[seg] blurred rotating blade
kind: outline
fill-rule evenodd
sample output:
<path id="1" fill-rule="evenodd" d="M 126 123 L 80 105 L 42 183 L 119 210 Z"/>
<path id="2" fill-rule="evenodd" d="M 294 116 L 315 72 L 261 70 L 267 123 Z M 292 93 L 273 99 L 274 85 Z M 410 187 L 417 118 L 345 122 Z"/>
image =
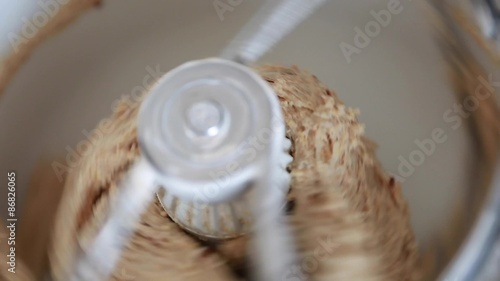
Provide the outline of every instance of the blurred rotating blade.
<path id="1" fill-rule="evenodd" d="M 280 201 L 286 201 L 285 197 L 277 198 L 270 198 L 267 190 L 274 175 L 262 170 L 257 189 L 256 199 L 253 203 L 253 212 L 255 220 L 255 226 L 251 250 L 254 264 L 257 268 L 256 276 L 257 280 L 270 281 L 282 280 L 291 269 L 296 268 L 297 258 L 292 234 L 280 207 Z M 327 0 L 271 0 L 250 20 L 221 54 L 222 58 L 248 65 L 255 62 L 308 17 Z M 277 147 L 270 147 L 270 158 L 267 167 L 272 167 L 276 157 L 271 156 L 277 151 Z"/>
<path id="2" fill-rule="evenodd" d="M 142 158 L 129 173 L 126 178 L 121 184 L 120 193 L 113 204 L 110 215 L 91 246 L 82 253 L 76 265 L 71 281 L 90 280 L 107 280 L 118 262 L 125 245 L 132 234 L 148 204 L 152 201 L 156 187 L 155 182 L 156 176 Z M 249 22 L 222 53 L 220 57 L 244 64 L 250 64 L 256 61 L 297 26 L 328 0 L 270 0 Z M 254 213 L 258 220 L 256 230 L 255 244 L 258 252 L 255 256 L 256 262 L 259 268 L 259 280 L 268 281 L 274 281 L 283 279 L 284 274 L 295 262 L 294 248 L 290 232 L 287 225 L 282 223 L 282 211 L 275 202 L 284 201 L 284 197 L 269 198 L 265 190 L 271 183 L 272 175 L 263 170 L 259 182 L 259 190 L 257 198 L 262 200 L 256 203 L 254 207 Z M 270 157 L 268 165 L 262 165 L 271 168 L 277 157 Z M 273 145 L 270 155 L 277 153 L 278 149 Z M 284 128 L 280 127 L 277 131 L 281 131 L 280 136 L 284 135 Z M 280 107 L 276 100 L 276 107 Z"/>
<path id="3" fill-rule="evenodd" d="M 220 56 L 225 59 L 232 60 L 244 64 L 251 64 L 256 61 L 274 46 L 278 42 L 293 30 L 297 26 L 314 12 L 318 8 L 328 0 L 270 0 L 262 8 L 243 28 L 240 32 L 223 51 Z"/>
<path id="4" fill-rule="evenodd" d="M 115 268 L 128 241 L 131 237 L 140 221 L 141 216 L 146 210 L 148 205 L 153 201 L 155 192 L 159 188 L 155 183 L 156 176 L 145 159 L 139 158 L 120 184 L 118 197 L 111 201 L 111 211 L 109 216 L 98 233 L 92 245 L 87 249 L 81 249 L 80 257 L 75 266 L 74 272 L 70 279 L 72 281 L 95 281 L 108 280 Z"/>

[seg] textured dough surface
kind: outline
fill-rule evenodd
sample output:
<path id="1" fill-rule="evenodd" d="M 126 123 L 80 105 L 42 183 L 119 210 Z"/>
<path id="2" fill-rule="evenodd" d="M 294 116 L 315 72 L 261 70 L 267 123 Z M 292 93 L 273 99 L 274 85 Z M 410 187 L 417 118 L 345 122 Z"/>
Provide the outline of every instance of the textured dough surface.
<path id="1" fill-rule="evenodd" d="M 110 119 L 104 120 L 94 132 L 91 147 L 82 157 L 77 166 L 70 172 L 66 181 L 65 192 L 57 218 L 53 238 L 53 250 L 50 256 L 53 274 L 56 280 L 68 280 L 68 276 L 80 247 L 86 249 L 95 236 L 96 231 L 106 217 L 111 197 L 115 194 L 120 179 L 139 154 L 136 138 L 135 118 L 137 114 L 138 104 L 130 106 L 122 102 Z M 230 270 L 216 253 L 205 247 L 200 246 L 198 242 L 186 234 L 174 223 L 168 219 L 166 214 L 156 202 L 148 208 L 129 243 L 111 280 L 164 280 L 167 275 L 169 280 L 234 280 L 230 277 Z"/>
<path id="2" fill-rule="evenodd" d="M 258 69 L 263 78 L 269 82 L 278 95 L 287 127 L 287 135 L 292 141 L 293 162 L 290 167 L 292 179 L 291 195 L 294 207 L 290 214 L 298 247 L 301 257 L 299 267 L 314 280 L 393 280 L 398 281 L 415 280 L 416 245 L 409 222 L 407 205 L 400 192 L 400 185 L 382 170 L 375 156 L 375 144 L 364 136 L 364 129 L 357 119 L 357 110 L 347 107 L 314 76 L 295 67 L 264 66 Z M 103 120 L 94 132 L 94 143 L 68 177 L 65 192 L 55 228 L 51 258 L 54 274 L 60 281 L 72 263 L 78 245 L 85 248 L 106 216 L 110 198 L 115 194 L 120 179 L 140 153 L 136 138 L 136 118 L 139 104 L 122 101 L 110 119 Z M 246 255 L 246 238 L 229 241 L 212 251 L 184 232 L 170 220 L 158 205 L 154 204 L 149 208 L 123 255 L 112 280 L 128 280 L 122 275 L 133 276 L 139 280 L 162 280 L 167 276 L 172 280 L 234 280 L 230 273 L 230 265 Z M 283 279 L 303 278 L 293 268 Z"/>

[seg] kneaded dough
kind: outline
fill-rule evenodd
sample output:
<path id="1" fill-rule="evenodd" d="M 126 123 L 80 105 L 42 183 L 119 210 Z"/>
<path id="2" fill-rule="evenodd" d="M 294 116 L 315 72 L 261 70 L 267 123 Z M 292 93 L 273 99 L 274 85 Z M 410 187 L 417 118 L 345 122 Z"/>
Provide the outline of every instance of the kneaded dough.
<path id="1" fill-rule="evenodd" d="M 291 154 L 295 159 L 289 167 L 292 179 L 289 201 L 289 214 L 300 256 L 299 268 L 291 269 L 282 280 L 302 280 L 304 273 L 312 280 L 408 281 L 417 279 L 416 261 L 417 248 L 409 220 L 407 203 L 402 196 L 399 184 L 382 169 L 375 156 L 376 145 L 364 136 L 364 126 L 357 121 L 357 110 L 345 106 L 338 97 L 314 76 L 295 67 L 263 66 L 256 70 L 274 89 L 279 99 L 285 119 L 287 136 L 292 140 Z M 136 119 L 140 103 L 123 100 L 110 118 L 102 121 L 92 134 L 93 145 L 69 174 L 55 227 L 52 250 L 50 254 L 53 273 L 57 280 L 62 281 L 71 267 L 78 247 L 86 248 L 108 212 L 110 198 L 116 194 L 119 181 L 140 154 L 136 136 Z M 246 236 L 214 246 L 207 246 L 181 230 L 155 202 L 149 208 L 124 252 L 112 280 L 130 280 L 131 276 L 138 280 L 239 280 L 232 269 L 246 258 Z"/>

